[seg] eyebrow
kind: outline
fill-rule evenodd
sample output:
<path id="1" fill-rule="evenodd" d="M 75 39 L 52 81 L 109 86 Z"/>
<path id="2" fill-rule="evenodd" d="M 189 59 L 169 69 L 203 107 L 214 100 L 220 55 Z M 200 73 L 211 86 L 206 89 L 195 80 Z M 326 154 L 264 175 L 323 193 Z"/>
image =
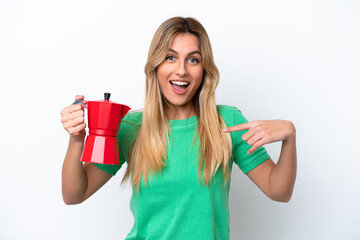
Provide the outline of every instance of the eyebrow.
<path id="1" fill-rule="evenodd" d="M 187 54 L 189 55 L 187 56 L 197 53 L 201 55 L 201 52 L 197 50 L 193 51 Z M 178 52 L 173 49 L 170 48 L 169 51 L 173 52 L 178 55 Z"/>

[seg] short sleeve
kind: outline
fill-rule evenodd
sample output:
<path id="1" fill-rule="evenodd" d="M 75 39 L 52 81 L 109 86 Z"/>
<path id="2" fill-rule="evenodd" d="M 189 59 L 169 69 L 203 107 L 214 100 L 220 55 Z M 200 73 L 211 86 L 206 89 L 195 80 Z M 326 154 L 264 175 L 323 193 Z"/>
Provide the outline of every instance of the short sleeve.
<path id="1" fill-rule="evenodd" d="M 141 124 L 142 116 L 142 112 L 129 112 L 123 119 L 120 125 L 119 131 L 118 131 L 117 135 L 119 151 L 120 165 L 112 165 L 93 163 L 96 166 L 102 170 L 114 176 L 126 161 L 127 162 L 130 155 L 129 155 Z"/>
<path id="2" fill-rule="evenodd" d="M 249 155 L 247 152 L 251 147 L 247 142 L 242 139 L 242 135 L 249 130 L 245 130 L 243 131 L 237 131 L 231 133 L 233 150 L 232 149 L 233 155 L 233 160 L 245 174 L 255 168 L 259 165 L 271 157 L 269 155 L 264 147 L 259 147 L 256 151 Z M 248 122 L 239 109 L 234 108 L 233 115 L 233 126 Z"/>
<path id="3" fill-rule="evenodd" d="M 114 176 L 115 176 L 117 172 L 121 167 L 123 163 L 120 160 L 120 165 L 108 165 L 104 164 L 94 163 L 93 164 L 102 170 Z"/>

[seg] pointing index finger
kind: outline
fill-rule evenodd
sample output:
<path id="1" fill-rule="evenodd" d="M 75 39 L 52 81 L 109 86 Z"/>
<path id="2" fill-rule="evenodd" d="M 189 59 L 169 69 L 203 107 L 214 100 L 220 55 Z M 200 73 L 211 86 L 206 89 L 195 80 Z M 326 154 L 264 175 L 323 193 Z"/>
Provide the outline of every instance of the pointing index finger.
<path id="1" fill-rule="evenodd" d="M 230 127 L 225 128 L 222 130 L 226 133 L 230 132 L 239 131 L 246 130 L 251 128 L 251 122 L 247 122 L 249 123 L 245 123 Z"/>

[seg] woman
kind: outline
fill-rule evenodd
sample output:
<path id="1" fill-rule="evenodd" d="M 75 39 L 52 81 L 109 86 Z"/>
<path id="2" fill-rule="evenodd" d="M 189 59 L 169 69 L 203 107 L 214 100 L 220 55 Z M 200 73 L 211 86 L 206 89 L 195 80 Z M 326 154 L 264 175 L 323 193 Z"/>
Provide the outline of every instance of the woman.
<path id="1" fill-rule="evenodd" d="M 63 197 L 66 204 L 75 204 L 83 202 L 106 183 L 119 169 L 125 161 L 128 165 L 122 183 L 127 179 L 131 179 L 133 190 L 130 207 L 134 217 L 134 225 L 126 239 L 229 239 L 229 212 L 228 201 L 231 171 L 233 162 L 272 200 L 286 202 L 291 198 L 296 174 L 296 159 L 295 128 L 290 121 L 278 120 L 256 121 L 248 122 L 237 108 L 229 106 L 215 106 L 215 89 L 219 80 L 219 74 L 213 58 L 210 42 L 205 30 L 199 22 L 192 18 L 175 17 L 164 22 L 156 32 L 151 44 L 145 69 L 146 77 L 146 93 L 144 110 L 140 112 L 129 112 L 123 120 L 118 134 L 121 165 L 115 166 L 87 163 L 83 164 L 79 161 L 84 142 L 85 133 L 84 112 L 81 105 L 70 105 L 61 111 L 63 125 L 70 135 L 68 150 L 64 161 L 62 177 L 63 189 Z M 276 166 L 262 145 L 282 140 L 281 154 Z M 76 96 L 77 100 L 85 96 Z"/>

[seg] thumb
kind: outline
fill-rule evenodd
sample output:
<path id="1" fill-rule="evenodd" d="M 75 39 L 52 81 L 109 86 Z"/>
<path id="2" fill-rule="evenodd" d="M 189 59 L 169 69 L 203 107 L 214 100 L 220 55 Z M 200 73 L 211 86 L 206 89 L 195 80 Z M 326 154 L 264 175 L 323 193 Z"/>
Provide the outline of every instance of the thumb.
<path id="1" fill-rule="evenodd" d="M 75 100 L 84 100 L 84 95 L 76 95 L 75 98 Z"/>
<path id="2" fill-rule="evenodd" d="M 70 105 L 79 104 L 82 106 L 83 102 L 82 104 L 83 101 L 81 100 L 84 100 L 84 95 L 76 95 L 75 97 L 75 101 Z"/>

